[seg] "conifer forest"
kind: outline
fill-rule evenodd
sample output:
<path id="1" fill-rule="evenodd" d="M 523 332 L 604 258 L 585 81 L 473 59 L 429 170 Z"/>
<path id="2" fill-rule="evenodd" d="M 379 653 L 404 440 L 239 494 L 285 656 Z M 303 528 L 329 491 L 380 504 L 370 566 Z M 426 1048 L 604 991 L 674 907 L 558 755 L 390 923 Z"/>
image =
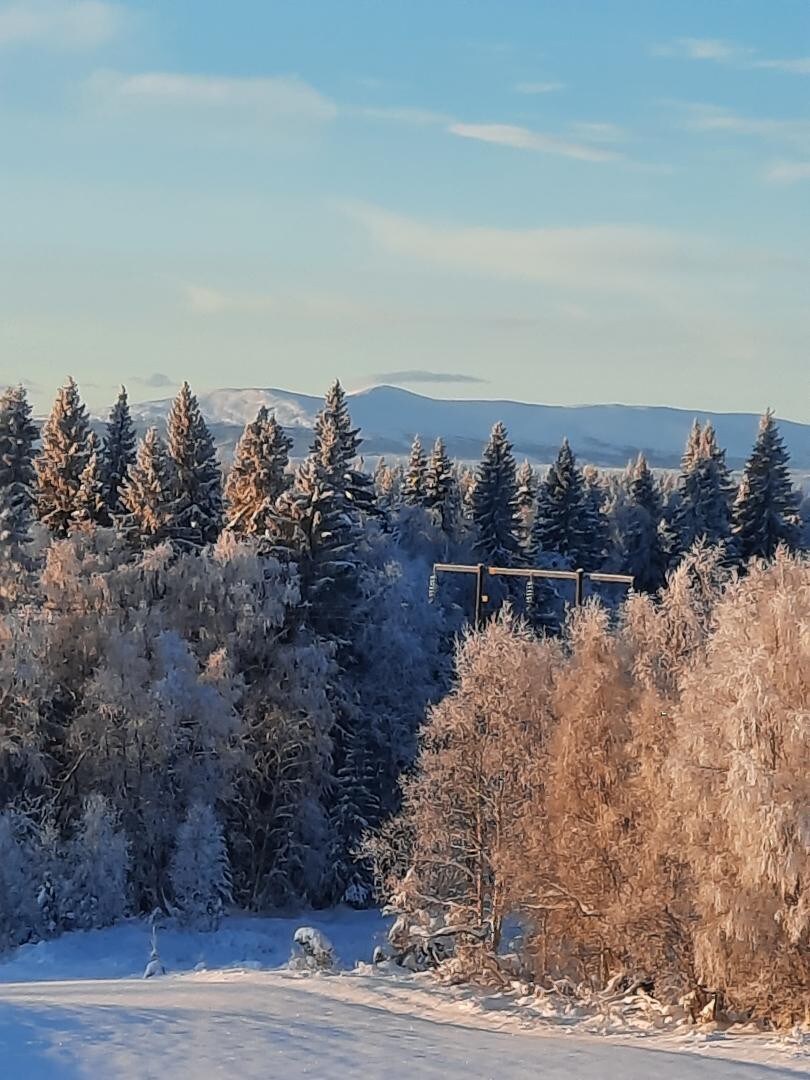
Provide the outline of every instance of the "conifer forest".
<path id="1" fill-rule="evenodd" d="M 641 455 L 622 471 L 600 471 L 576 457 L 566 440 L 548 467 L 516 462 L 505 426 L 496 423 L 477 463 L 451 460 L 440 437 L 431 447 L 415 436 L 408 461 L 366 461 L 339 382 L 327 390 L 307 456 L 291 461 L 292 439 L 265 407 L 246 427 L 231 462 L 223 462 L 189 384 L 176 395 L 165 429 L 137 434 L 123 388 L 101 433 L 69 379 L 40 427 L 21 386 L 7 389 L 0 400 L 0 950 L 157 910 L 191 925 L 215 925 L 226 908 L 260 912 L 382 905 L 396 917 L 391 940 L 400 953 L 474 982 L 518 971 L 538 984 L 645 985 L 650 994 L 789 1027 L 810 1017 L 810 501 L 799 492 L 776 420 L 766 411 L 742 474 L 732 474 L 710 423 L 694 422 L 678 472 L 653 471 Z M 565 580 L 493 579 L 479 628 L 471 626 L 471 578 L 448 574 L 428 589 L 434 563 L 632 574 L 633 587 L 593 584 L 578 607 Z M 506 927 L 521 926 L 517 947 L 504 956 Z"/>

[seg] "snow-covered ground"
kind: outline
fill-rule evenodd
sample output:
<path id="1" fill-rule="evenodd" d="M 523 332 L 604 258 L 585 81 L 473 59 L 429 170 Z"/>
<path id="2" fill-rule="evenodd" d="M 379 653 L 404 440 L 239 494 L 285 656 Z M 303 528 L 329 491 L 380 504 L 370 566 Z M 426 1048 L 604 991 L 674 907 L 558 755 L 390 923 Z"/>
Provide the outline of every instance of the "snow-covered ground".
<path id="1" fill-rule="evenodd" d="M 696 1032 L 622 1003 L 603 1013 L 521 998 L 517 992 L 485 995 L 463 987 L 440 987 L 429 977 L 368 965 L 374 944 L 384 939 L 384 921 L 374 913 L 335 912 L 297 919 L 231 917 L 213 934 L 170 929 L 159 933 L 159 950 L 168 975 L 148 980 L 141 978 L 150 947 L 146 925 L 134 921 L 105 931 L 69 934 L 57 940 L 21 948 L 0 965 L 0 1077 L 28 1080 L 95 1077 L 112 1078 L 303 1077 L 467 1080 L 476 1077 L 594 1080 L 609 1077 L 667 1080 L 770 1080 L 810 1073 L 810 1052 L 797 1037 L 782 1038 L 746 1032 Z M 286 969 L 295 928 L 305 922 L 323 931 L 335 945 L 343 968 L 338 974 L 308 975 Z"/>

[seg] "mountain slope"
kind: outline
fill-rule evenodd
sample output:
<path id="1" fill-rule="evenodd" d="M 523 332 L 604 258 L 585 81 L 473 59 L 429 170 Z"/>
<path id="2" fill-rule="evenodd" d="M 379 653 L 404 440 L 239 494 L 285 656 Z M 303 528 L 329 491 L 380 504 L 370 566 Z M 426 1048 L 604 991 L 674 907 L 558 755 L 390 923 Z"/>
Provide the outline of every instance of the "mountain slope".
<path id="1" fill-rule="evenodd" d="M 581 460 L 603 466 L 620 466 L 642 450 L 654 466 L 676 467 L 694 416 L 714 422 L 720 444 L 726 448 L 729 464 L 738 468 L 745 461 L 757 433 L 757 415 L 615 404 L 576 406 L 556 406 L 508 401 L 435 399 L 391 386 L 378 386 L 348 396 L 353 422 L 362 429 L 366 455 L 405 455 L 416 432 L 426 444 L 442 434 L 453 457 L 477 460 L 492 425 L 501 419 L 506 425 L 518 456 L 546 464 L 555 456 L 563 437 L 567 437 Z M 253 419 L 260 405 L 267 405 L 295 438 L 295 455 L 304 454 L 321 398 L 277 389 L 219 389 L 199 396 L 201 407 L 214 430 L 217 441 L 227 456 L 246 422 Z M 796 470 L 810 470 L 810 426 L 784 420 L 779 422 Z M 171 401 L 163 400 L 133 406 L 133 415 L 140 426 L 164 422 Z"/>

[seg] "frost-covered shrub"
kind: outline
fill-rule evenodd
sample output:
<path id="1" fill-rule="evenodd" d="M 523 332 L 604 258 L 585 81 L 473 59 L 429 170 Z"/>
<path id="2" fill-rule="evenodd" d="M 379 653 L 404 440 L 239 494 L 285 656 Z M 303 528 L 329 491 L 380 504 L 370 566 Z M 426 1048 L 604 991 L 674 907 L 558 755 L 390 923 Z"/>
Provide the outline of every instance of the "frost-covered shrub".
<path id="1" fill-rule="evenodd" d="M 290 964 L 293 969 L 304 970 L 329 970 L 335 967 L 336 959 L 334 947 L 325 934 L 316 928 L 305 926 L 297 929 L 294 934 L 294 949 Z"/>
<path id="2" fill-rule="evenodd" d="M 170 866 L 170 881 L 179 918 L 187 924 L 213 929 L 218 925 L 225 905 L 231 901 L 232 882 L 230 865 L 222 829 L 212 808 L 208 805 L 193 804 L 178 830 L 175 849 Z"/>

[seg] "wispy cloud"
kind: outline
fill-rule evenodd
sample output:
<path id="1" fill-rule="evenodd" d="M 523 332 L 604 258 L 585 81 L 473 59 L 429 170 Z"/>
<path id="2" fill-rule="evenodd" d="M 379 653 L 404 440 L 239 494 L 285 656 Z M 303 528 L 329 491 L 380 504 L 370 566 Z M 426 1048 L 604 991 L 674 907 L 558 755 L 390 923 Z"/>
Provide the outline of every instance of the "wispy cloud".
<path id="1" fill-rule="evenodd" d="M 719 39 L 684 37 L 666 43 L 654 45 L 651 50 L 654 55 L 685 59 L 727 63 L 739 61 L 750 57 L 754 54 L 754 50 L 735 43 Z"/>
<path id="2" fill-rule="evenodd" d="M 810 75 L 810 56 L 794 58 L 775 58 L 761 57 L 757 49 L 727 40 L 685 37 L 663 44 L 653 46 L 651 51 L 655 55 L 691 60 L 706 61 L 749 69 L 775 70 L 797 75 Z"/>
<path id="3" fill-rule="evenodd" d="M 606 122 L 578 122 L 573 125 L 573 132 L 582 140 L 598 143 L 615 144 L 627 141 L 630 137 L 629 132 L 618 125 Z"/>
<path id="4" fill-rule="evenodd" d="M 374 380 L 392 384 L 456 384 L 463 385 L 486 384 L 488 380 L 464 373 L 450 372 L 440 372 L 417 369 L 381 372 L 371 376 Z"/>
<path id="5" fill-rule="evenodd" d="M 11 3 L 0 9 L 0 47 L 35 45 L 62 50 L 78 50 L 95 48 L 115 37 L 120 31 L 126 19 L 126 14 L 122 6 L 95 0 L 29 0 L 23 3 Z"/>
<path id="6" fill-rule="evenodd" d="M 558 81 L 526 81 L 515 84 L 513 88 L 516 93 L 526 95 L 538 95 L 560 91 L 564 88 L 565 84 Z"/>
<path id="7" fill-rule="evenodd" d="M 231 109 L 248 110 L 267 116 L 311 119 L 317 121 L 332 120 L 337 114 L 337 106 L 314 88 L 295 76 L 257 77 L 221 77 L 165 72 L 149 72 L 128 75 L 112 71 L 95 73 L 90 85 L 99 95 L 116 102 L 163 108 L 182 107 L 197 109 Z"/>
<path id="8" fill-rule="evenodd" d="M 454 123 L 449 126 L 448 130 L 451 134 L 461 137 L 523 150 L 533 151 L 593 162 L 603 162 L 619 159 L 621 155 L 613 151 L 604 150 L 585 143 L 572 141 L 533 131 L 524 127 L 508 124 L 478 124 Z"/>
<path id="9" fill-rule="evenodd" d="M 810 75 L 810 56 L 807 57 L 758 60 L 751 65 L 756 68 L 778 70 L 786 73 L 802 75 Z"/>
<path id="10" fill-rule="evenodd" d="M 451 123 L 453 118 L 447 114 L 425 108 L 405 106 L 362 106 L 354 107 L 346 106 L 340 110 L 346 113 L 358 115 L 371 120 L 389 121 L 417 126 L 444 125 Z"/>
<path id="11" fill-rule="evenodd" d="M 132 376 L 130 381 L 145 386 L 152 388 L 164 388 L 176 385 L 178 381 L 161 372 L 155 372 L 146 376 Z"/>
<path id="12" fill-rule="evenodd" d="M 373 243 L 385 251 L 463 274 L 542 283 L 579 294 L 589 292 L 666 298 L 673 289 L 695 289 L 695 283 L 708 277 L 717 288 L 730 284 L 746 289 L 752 267 L 767 264 L 767 255 L 738 251 L 722 252 L 705 237 L 642 226 L 624 225 L 598 225 L 576 228 L 509 229 L 433 224 L 396 214 L 374 205 L 357 203 L 346 206 L 345 211 L 365 229 Z"/>
<path id="13" fill-rule="evenodd" d="M 295 292 L 253 292 L 237 290 L 225 290 L 204 285 L 186 283 L 180 288 L 186 307 L 195 314 L 202 316 L 268 314 L 295 319 L 307 319 L 314 318 L 328 320 L 355 321 L 384 320 L 390 313 L 379 307 L 344 295 L 319 291 Z"/>
<path id="14" fill-rule="evenodd" d="M 722 132 L 778 143 L 802 150 L 810 146 L 810 120 L 749 116 L 725 107 L 701 103 L 674 103 L 681 112 L 681 124 L 689 130 L 711 133 Z"/>
<path id="15" fill-rule="evenodd" d="M 791 185 L 806 180 L 810 181 L 810 161 L 802 161 L 800 162 L 778 162 L 772 165 L 766 173 L 766 179 L 773 184 Z"/>

